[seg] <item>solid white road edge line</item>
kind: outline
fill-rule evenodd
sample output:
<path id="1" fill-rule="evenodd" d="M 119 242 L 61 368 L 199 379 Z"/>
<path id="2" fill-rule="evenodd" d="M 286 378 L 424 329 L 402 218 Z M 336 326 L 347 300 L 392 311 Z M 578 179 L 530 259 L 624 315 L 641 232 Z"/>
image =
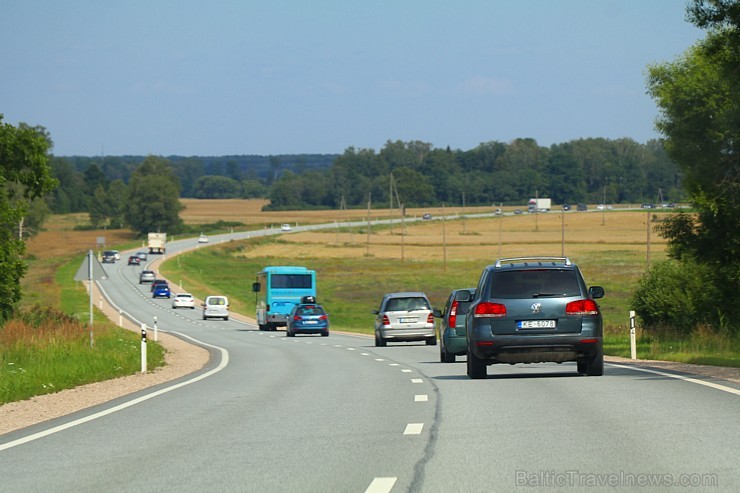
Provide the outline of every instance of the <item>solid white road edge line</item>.
<path id="1" fill-rule="evenodd" d="M 172 331 L 168 331 L 168 333 L 181 335 L 180 336 L 191 340 L 201 345 L 216 349 L 221 352 L 221 363 L 215 368 L 205 373 L 199 375 L 193 378 L 159 390 L 113 407 L 99 412 L 44 431 L 40 432 L 0 445 L 0 451 L 6 450 L 65 430 L 88 422 L 114 413 L 169 392 L 204 379 L 217 373 L 224 369 L 229 363 L 229 354 L 227 350 L 223 348 L 205 343 L 184 334 Z"/>
<path id="2" fill-rule="evenodd" d="M 653 374 L 681 380 L 688 382 L 706 386 L 718 390 L 737 395 L 740 395 L 740 390 L 729 387 L 711 382 L 709 382 L 694 378 L 655 370 L 632 366 L 610 363 L 606 363 L 610 366 Z"/>

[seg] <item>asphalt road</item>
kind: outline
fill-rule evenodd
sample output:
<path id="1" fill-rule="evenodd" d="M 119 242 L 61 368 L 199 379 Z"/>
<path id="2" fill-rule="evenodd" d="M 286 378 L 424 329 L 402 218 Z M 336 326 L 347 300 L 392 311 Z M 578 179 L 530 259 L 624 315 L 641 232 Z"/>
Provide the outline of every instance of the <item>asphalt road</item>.
<path id="1" fill-rule="evenodd" d="M 409 343 L 376 348 L 371 338 L 332 332 L 330 337 L 310 336 L 287 338 L 283 331 L 264 332 L 236 320 L 202 320 L 199 309 L 171 311 L 169 300 L 151 300 L 148 286 L 137 283 L 139 269 L 116 263 L 105 286 L 114 302 L 144 321 L 157 316 L 159 329 L 181 333 L 208 344 L 213 356 L 208 366 L 196 374 L 98 407 L 0 436 L 0 490 L 29 492 L 173 491 L 430 492 L 471 491 L 600 491 L 614 488 L 625 491 L 666 491 L 668 485 L 683 491 L 740 491 L 740 386 L 719 381 L 712 387 L 658 373 L 607 364 L 603 378 L 578 376 L 574 364 L 544 364 L 489 367 L 487 380 L 468 380 L 464 363 L 439 364 L 438 347 Z M 196 247 L 193 239 L 170 244 L 170 249 Z M 253 275 L 245 272 L 245 290 Z"/>

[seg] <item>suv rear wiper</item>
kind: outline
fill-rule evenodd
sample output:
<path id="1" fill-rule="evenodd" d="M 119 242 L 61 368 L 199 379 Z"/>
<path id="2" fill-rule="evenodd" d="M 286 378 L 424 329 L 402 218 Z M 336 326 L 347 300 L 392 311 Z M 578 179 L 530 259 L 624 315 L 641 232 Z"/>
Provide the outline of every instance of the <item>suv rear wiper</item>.
<path id="1" fill-rule="evenodd" d="M 563 296 L 566 294 L 564 293 L 533 293 L 532 296 L 533 298 L 544 297 L 548 297 Z"/>

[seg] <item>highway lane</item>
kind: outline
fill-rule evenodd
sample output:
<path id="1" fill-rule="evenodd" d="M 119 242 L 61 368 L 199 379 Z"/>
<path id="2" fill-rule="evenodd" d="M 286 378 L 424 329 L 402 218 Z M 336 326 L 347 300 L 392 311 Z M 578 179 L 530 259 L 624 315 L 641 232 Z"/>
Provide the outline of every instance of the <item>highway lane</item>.
<path id="1" fill-rule="evenodd" d="M 160 328 L 184 333 L 228 351 L 228 366 L 206 379 L 89 422 L 0 452 L 0 476 L 8 491 L 204 491 L 363 491 L 371 485 L 396 491 L 509 491 L 519 488 L 553 490 L 595 490 L 588 485 L 606 482 L 633 492 L 630 482 L 702 482 L 694 490 L 738 491 L 739 483 L 740 397 L 735 394 L 653 374 L 607 365 L 604 378 L 577 376 L 574 365 L 545 364 L 489 367 L 489 379 L 477 381 L 467 379 L 464 363 L 440 364 L 436 347 L 407 343 L 375 349 L 370 338 L 334 333 L 329 337 L 284 337 L 284 332 L 262 332 L 236 321 L 200 320 L 200 310 L 170 310 L 168 300 L 150 300 L 148 287 L 136 284 L 135 269 L 116 263 L 107 290 L 130 311 L 145 320 L 157 315 Z M 3 436 L 0 444 L 76 418 L 72 416 Z M 664 486 L 647 487 L 643 490 L 666 491 Z M 134 396 L 95 409 L 113 406 Z M 215 367 L 220 353 L 206 370 Z"/>

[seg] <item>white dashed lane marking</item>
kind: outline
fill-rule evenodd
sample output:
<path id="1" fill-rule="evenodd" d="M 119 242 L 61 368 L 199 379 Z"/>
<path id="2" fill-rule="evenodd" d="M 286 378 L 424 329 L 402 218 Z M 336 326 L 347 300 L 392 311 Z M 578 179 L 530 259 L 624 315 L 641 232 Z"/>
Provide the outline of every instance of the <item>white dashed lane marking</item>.
<path id="1" fill-rule="evenodd" d="M 428 395 L 423 395 L 419 394 L 421 395 L 415 395 L 415 402 L 427 402 L 428 400 Z"/>
<path id="2" fill-rule="evenodd" d="M 409 423 L 406 427 L 403 434 L 406 435 L 417 435 L 421 434 L 423 427 L 423 423 Z"/>

